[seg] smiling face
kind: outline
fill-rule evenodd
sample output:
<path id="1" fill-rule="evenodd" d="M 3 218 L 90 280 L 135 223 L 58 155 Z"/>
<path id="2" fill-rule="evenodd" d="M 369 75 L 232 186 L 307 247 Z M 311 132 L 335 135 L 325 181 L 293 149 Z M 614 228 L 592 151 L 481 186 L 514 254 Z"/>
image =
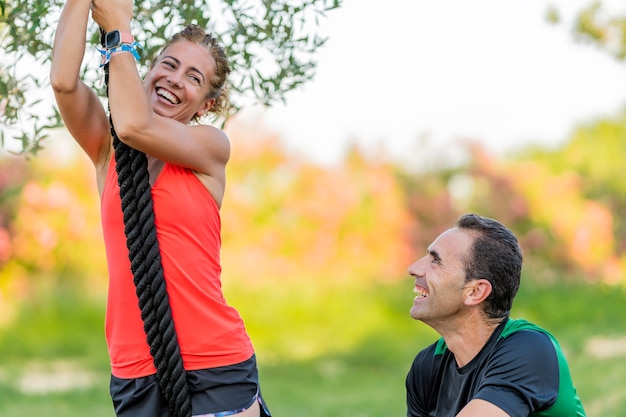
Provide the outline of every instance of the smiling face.
<path id="1" fill-rule="evenodd" d="M 159 115 L 177 120 L 185 124 L 189 123 L 195 116 L 200 116 L 210 110 L 215 100 L 207 98 L 210 87 L 211 78 L 215 72 L 216 65 L 215 61 L 208 51 L 198 44 L 184 40 L 171 44 L 161 53 L 145 78 L 144 83 L 153 110 Z"/>
<path id="2" fill-rule="evenodd" d="M 473 235 L 457 228 L 448 230 L 439 236 L 428 248 L 428 254 L 410 265 L 408 272 L 415 280 L 414 291 L 417 295 L 410 310 L 410 314 L 413 319 L 420 320 L 434 327 L 439 323 L 448 320 L 461 312 L 465 304 L 464 292 L 466 287 L 464 261 L 470 253 L 473 241 Z"/>

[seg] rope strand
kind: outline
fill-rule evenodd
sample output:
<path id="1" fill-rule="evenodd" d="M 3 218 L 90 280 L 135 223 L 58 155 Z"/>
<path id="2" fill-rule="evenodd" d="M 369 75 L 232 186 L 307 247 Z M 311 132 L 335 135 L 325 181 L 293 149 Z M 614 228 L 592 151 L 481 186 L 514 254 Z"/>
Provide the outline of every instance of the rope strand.
<path id="1" fill-rule="evenodd" d="M 147 340 L 157 373 L 159 384 L 173 417 L 191 417 L 191 405 L 190 394 L 170 307 L 162 265 L 154 220 L 154 214 L 146 155 L 120 141 L 115 131 L 112 119 L 109 115 L 122 207 L 129 258 Z M 109 77 L 109 64 L 104 65 L 106 92 L 108 97 Z M 101 40 L 105 32 L 101 29 Z"/>

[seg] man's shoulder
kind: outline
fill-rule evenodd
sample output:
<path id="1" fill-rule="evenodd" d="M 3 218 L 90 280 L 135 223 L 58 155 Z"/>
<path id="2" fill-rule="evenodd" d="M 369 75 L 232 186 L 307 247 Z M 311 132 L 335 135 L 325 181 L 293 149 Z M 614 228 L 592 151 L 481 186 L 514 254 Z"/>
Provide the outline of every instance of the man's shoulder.
<path id="1" fill-rule="evenodd" d="M 495 343 L 493 353 L 490 357 L 498 362 L 503 360 L 515 363 L 526 362 L 530 361 L 537 363 L 547 360 L 551 362 L 555 362 L 560 353 L 560 348 L 558 343 L 554 337 L 546 330 L 539 326 L 522 319 L 510 319 L 503 328 Z"/>
<path id="2" fill-rule="evenodd" d="M 523 340 L 527 342 L 535 341 L 537 343 L 551 345 L 558 349 L 559 347 L 557 340 L 549 331 L 535 324 L 523 319 L 508 319 L 497 339 L 501 341 L 503 340 L 516 341 Z"/>
<path id="3" fill-rule="evenodd" d="M 446 350 L 445 341 L 441 338 L 436 341 L 428 346 L 419 351 L 415 357 L 413 363 L 413 367 L 417 367 L 424 368 L 428 364 L 432 364 L 440 358 Z"/>
<path id="4" fill-rule="evenodd" d="M 439 339 L 428 346 L 422 349 L 418 354 L 418 356 L 425 356 L 432 357 L 440 355 L 445 352 L 447 348 L 443 337 L 440 337 Z"/>
<path id="5" fill-rule="evenodd" d="M 517 332 L 526 330 L 538 332 L 545 334 L 552 339 L 553 337 L 547 330 L 535 324 L 524 319 L 513 319 L 509 318 L 505 324 L 500 335 L 500 338 L 505 338 Z"/>

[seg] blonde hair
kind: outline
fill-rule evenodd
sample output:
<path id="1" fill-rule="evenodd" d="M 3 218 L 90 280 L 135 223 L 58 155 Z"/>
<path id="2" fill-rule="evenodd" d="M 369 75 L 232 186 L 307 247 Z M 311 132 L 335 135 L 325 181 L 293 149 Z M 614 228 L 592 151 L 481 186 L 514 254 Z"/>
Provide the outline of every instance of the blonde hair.
<path id="1" fill-rule="evenodd" d="M 164 46 L 163 51 L 167 49 L 173 43 L 186 40 L 198 44 L 208 51 L 215 61 L 216 67 L 214 76 L 210 78 L 209 90 L 207 94 L 207 98 L 214 98 L 215 102 L 209 111 L 217 116 L 227 116 L 230 105 L 229 96 L 229 84 L 228 79 L 231 69 L 223 47 L 219 45 L 217 39 L 210 34 L 208 34 L 200 27 L 191 23 L 180 32 L 174 35 L 170 41 Z M 194 120 L 198 121 L 198 117 L 194 115 Z"/>

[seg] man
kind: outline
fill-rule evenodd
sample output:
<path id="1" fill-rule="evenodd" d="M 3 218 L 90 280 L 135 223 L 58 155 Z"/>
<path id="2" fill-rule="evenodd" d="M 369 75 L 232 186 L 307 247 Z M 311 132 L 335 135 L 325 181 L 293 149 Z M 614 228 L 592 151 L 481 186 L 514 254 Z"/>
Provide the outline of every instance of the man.
<path id="1" fill-rule="evenodd" d="M 520 282 L 522 263 L 522 254 L 517 240 L 511 231 L 497 221 L 473 214 L 467 214 L 459 218 L 456 226 L 444 232 L 428 248 L 428 254 L 411 265 L 408 271 L 415 281 L 415 298 L 410 314 L 413 319 L 420 320 L 434 329 L 443 337 L 417 355 L 406 378 L 408 417 L 434 416 L 439 417 L 519 417 L 536 416 L 559 417 L 584 417 L 585 413 L 572 382 L 567 364 L 557 341 L 546 331 L 526 321 L 509 319 L 509 313 Z"/>

